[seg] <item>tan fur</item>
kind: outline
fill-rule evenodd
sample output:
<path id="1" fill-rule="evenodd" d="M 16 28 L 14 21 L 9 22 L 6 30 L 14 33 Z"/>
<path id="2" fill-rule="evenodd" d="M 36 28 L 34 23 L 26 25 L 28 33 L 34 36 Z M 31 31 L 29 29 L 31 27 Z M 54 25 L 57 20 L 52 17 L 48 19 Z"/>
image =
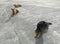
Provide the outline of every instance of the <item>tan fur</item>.
<path id="1" fill-rule="evenodd" d="M 12 15 L 14 16 L 20 11 L 15 8 L 14 8 L 10 10 L 12 10 Z"/>
<path id="2" fill-rule="evenodd" d="M 35 38 L 39 38 L 41 36 L 40 31 L 39 33 L 35 33 Z"/>
<path id="3" fill-rule="evenodd" d="M 19 4 L 14 4 L 15 7 L 18 8 L 16 7 L 21 7 L 23 5 Z"/>

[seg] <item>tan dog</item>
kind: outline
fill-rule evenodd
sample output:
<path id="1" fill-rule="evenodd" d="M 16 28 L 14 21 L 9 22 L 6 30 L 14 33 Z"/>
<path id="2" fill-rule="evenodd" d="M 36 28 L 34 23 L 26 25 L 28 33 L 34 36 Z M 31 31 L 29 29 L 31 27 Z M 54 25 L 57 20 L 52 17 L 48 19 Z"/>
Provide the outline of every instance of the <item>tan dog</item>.
<path id="1" fill-rule="evenodd" d="M 18 8 L 16 7 L 21 7 L 23 5 L 19 4 L 14 4 L 15 7 Z"/>
<path id="2" fill-rule="evenodd" d="M 19 13 L 19 10 L 18 10 L 15 8 L 11 9 L 12 11 L 12 16 L 18 15 L 16 14 Z"/>

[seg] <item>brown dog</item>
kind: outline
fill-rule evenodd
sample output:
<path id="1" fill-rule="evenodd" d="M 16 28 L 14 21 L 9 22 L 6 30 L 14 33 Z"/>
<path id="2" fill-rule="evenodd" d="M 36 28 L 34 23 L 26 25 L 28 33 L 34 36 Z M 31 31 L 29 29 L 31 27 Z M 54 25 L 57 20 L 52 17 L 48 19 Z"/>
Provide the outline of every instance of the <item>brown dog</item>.
<path id="1" fill-rule="evenodd" d="M 18 8 L 16 7 L 21 7 L 23 5 L 19 4 L 14 4 L 15 7 Z"/>
<path id="2" fill-rule="evenodd" d="M 35 31 L 35 38 L 39 38 L 44 34 L 42 33 L 46 33 L 49 27 L 49 25 L 52 25 L 52 23 L 49 23 L 44 21 L 40 21 L 37 25 L 37 27 Z"/>
<path id="3" fill-rule="evenodd" d="M 19 13 L 19 10 L 18 10 L 15 8 L 11 9 L 12 11 L 12 16 L 18 15 L 16 14 Z"/>

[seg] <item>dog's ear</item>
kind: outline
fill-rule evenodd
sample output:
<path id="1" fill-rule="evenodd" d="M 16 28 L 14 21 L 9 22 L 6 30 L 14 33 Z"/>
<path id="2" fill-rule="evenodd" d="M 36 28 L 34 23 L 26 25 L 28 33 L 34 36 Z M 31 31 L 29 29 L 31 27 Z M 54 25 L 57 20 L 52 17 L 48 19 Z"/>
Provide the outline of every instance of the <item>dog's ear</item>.
<path id="1" fill-rule="evenodd" d="M 48 25 L 52 25 L 52 23 L 48 23 Z"/>

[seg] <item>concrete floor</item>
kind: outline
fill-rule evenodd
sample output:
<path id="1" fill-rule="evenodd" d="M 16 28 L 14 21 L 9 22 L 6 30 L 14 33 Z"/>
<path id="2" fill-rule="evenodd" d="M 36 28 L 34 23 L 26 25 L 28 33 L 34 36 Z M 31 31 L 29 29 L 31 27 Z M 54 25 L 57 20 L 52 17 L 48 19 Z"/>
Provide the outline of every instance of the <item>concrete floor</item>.
<path id="1" fill-rule="evenodd" d="M 60 44 L 60 8 L 57 8 L 58 6 L 56 8 L 52 6 L 53 7 L 46 7 L 34 5 L 32 1 L 32 4 L 31 4 L 27 2 L 23 2 L 25 1 L 21 2 L 6 2 L 2 3 L 4 2 L 0 3 L 0 44 Z M 37 39 L 34 38 L 34 30 L 36 29 L 36 25 L 39 21 L 43 21 L 42 20 L 49 22 L 53 23 L 52 24 L 49 28 L 48 32 L 44 34 L 41 38 Z M 20 12 L 14 17 L 10 17 L 12 13 L 11 8 L 12 8 L 14 3 L 21 3 L 22 5 L 22 7 L 16 8 L 20 10 Z"/>

